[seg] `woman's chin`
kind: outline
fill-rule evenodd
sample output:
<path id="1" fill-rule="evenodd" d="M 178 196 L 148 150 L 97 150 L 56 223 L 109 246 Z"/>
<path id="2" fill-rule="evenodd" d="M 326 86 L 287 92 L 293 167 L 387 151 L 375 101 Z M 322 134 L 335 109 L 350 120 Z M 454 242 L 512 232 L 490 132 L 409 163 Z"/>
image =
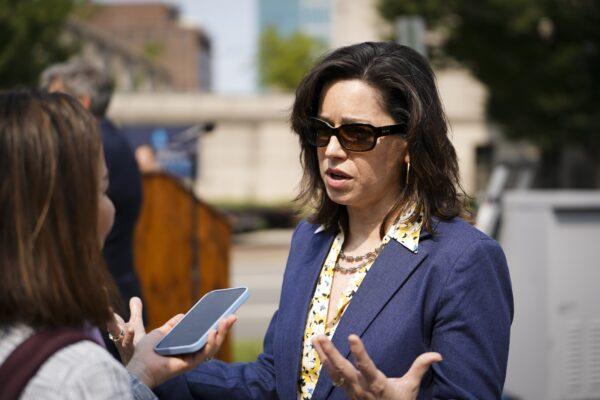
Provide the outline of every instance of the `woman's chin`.
<path id="1" fill-rule="evenodd" d="M 347 206 L 352 204 L 353 202 L 352 201 L 353 197 L 351 193 L 343 192 L 338 191 L 327 188 L 327 194 L 330 200 L 335 203 L 341 205 Z"/>

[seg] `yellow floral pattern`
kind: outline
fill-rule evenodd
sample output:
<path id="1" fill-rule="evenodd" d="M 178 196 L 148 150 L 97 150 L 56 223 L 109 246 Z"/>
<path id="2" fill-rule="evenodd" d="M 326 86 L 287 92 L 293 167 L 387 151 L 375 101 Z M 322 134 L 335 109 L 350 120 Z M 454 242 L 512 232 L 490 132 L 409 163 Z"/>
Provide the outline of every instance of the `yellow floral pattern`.
<path id="1" fill-rule="evenodd" d="M 298 382 L 299 400 L 310 400 L 320 374 L 321 364 L 318 355 L 311 342 L 312 338 L 317 335 L 323 334 L 331 338 L 334 334 L 338 324 L 352 297 L 357 290 L 373 263 L 369 263 L 355 273 L 352 279 L 340 297 L 334 318 L 327 324 L 329 300 L 334 274 L 334 267 L 344 244 L 344 235 L 341 229 L 335 238 L 321 271 L 311 303 L 308 314 L 303 340 L 301 369 Z M 398 222 L 393 225 L 383 239 L 385 245 L 392 239 L 397 241 L 411 251 L 417 253 L 418 245 L 422 224 L 421 216 L 414 223 L 408 222 L 408 216 L 412 215 L 412 211 L 400 217 Z"/>

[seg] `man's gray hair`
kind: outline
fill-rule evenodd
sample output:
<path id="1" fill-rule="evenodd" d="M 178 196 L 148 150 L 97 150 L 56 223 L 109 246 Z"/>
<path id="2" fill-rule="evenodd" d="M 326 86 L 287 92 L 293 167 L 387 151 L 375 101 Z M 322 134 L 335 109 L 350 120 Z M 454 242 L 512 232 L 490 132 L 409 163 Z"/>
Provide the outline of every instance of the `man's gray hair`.
<path id="1" fill-rule="evenodd" d="M 90 112 L 97 117 L 104 117 L 111 99 L 114 87 L 114 83 L 110 76 L 103 70 L 87 62 L 79 60 L 52 65 L 44 70 L 40 79 L 40 85 L 46 89 L 54 83 L 58 83 L 62 84 L 64 91 L 74 97 L 79 98 L 87 95 L 90 99 Z"/>

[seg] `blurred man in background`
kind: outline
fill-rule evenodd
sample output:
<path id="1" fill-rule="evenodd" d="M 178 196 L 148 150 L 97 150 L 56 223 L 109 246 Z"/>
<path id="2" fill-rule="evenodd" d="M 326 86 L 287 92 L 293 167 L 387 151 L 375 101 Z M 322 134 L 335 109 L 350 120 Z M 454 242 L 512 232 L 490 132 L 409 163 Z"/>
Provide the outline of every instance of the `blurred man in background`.
<path id="1" fill-rule="evenodd" d="M 133 248 L 133 236 L 142 201 L 141 176 L 133 152 L 127 140 L 121 131 L 105 116 L 113 93 L 113 81 L 104 71 L 81 60 L 68 63 L 54 65 L 46 69 L 41 76 L 41 86 L 49 91 L 58 91 L 66 93 L 76 98 L 97 118 L 101 132 L 104 152 L 110 180 L 107 194 L 116 207 L 115 223 L 105 243 L 104 250 L 105 261 L 116 282 L 125 305 L 132 296 L 141 297 L 141 289 L 134 265 Z M 115 348 L 113 354 L 117 354 Z"/>

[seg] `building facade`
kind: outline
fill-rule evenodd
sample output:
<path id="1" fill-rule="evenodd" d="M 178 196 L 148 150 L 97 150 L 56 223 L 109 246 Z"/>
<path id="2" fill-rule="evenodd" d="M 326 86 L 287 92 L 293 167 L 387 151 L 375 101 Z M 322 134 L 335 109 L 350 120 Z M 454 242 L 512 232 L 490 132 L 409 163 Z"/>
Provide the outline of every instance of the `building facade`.
<path id="1" fill-rule="evenodd" d="M 64 34 L 67 40 L 79 43 L 80 47 L 77 57 L 105 70 L 111 74 L 117 90 L 127 92 L 150 92 L 171 90 L 173 86 L 169 71 L 153 62 L 136 49 L 112 38 L 103 31 L 87 25 L 76 19 L 71 19 L 67 22 Z"/>
<path id="2" fill-rule="evenodd" d="M 211 86 L 211 73 L 210 69 L 211 47 L 209 37 L 200 28 L 184 26 L 179 20 L 179 11 L 175 6 L 159 3 L 132 3 L 130 4 L 91 4 L 78 13 L 74 20 L 75 24 L 88 32 L 92 32 L 114 45 L 128 50 L 132 57 L 145 61 L 167 75 L 168 86 L 171 91 L 209 91 Z"/>

